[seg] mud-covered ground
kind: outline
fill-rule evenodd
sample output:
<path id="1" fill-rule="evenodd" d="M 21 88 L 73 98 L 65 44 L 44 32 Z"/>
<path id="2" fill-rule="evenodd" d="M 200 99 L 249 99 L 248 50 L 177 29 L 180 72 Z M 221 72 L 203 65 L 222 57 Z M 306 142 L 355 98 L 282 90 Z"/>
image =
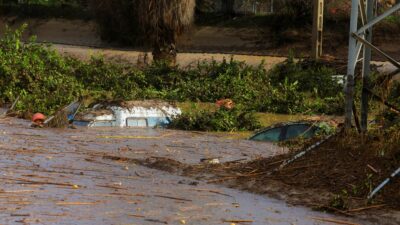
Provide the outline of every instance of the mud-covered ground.
<path id="1" fill-rule="evenodd" d="M 284 201 L 263 195 L 256 195 L 212 184 L 206 180 L 197 180 L 161 170 L 163 165 L 157 169 L 142 166 L 137 163 L 110 159 L 111 156 L 134 158 L 140 161 L 157 161 L 158 157 L 167 157 L 185 164 L 196 165 L 204 158 L 217 158 L 222 162 L 243 161 L 280 154 L 286 150 L 267 143 L 257 143 L 237 139 L 228 134 L 210 134 L 164 130 L 122 129 L 117 128 L 97 129 L 80 128 L 76 129 L 31 129 L 28 122 L 12 118 L 1 118 L 0 123 L 0 181 L 0 224 L 208 224 L 330 224 L 327 220 L 344 221 L 348 224 L 380 224 L 373 221 L 342 217 L 315 211 L 299 206 L 289 206 Z"/>
<path id="2" fill-rule="evenodd" d="M 288 32 L 295 40 L 276 47 L 271 47 L 268 41 L 271 35 L 263 36 L 258 28 L 236 28 L 220 26 L 199 26 L 193 28 L 179 39 L 178 47 L 177 63 L 183 67 L 194 65 L 199 61 L 213 59 L 217 61 L 233 58 L 239 61 L 243 61 L 252 66 L 257 66 L 263 63 L 267 71 L 277 64 L 283 62 L 290 53 L 294 51 L 300 56 L 308 56 L 311 49 L 310 33 L 300 31 Z M 56 50 L 66 55 L 82 59 L 87 59 L 94 55 L 103 55 L 106 59 L 133 64 L 143 61 L 143 57 L 146 53 L 150 62 L 152 57 L 150 49 L 137 48 L 133 49 L 126 46 L 118 46 L 101 40 L 95 21 L 56 19 L 23 19 L 15 17 L 4 17 L 0 18 L 0 36 L 5 33 L 6 23 L 13 29 L 20 27 L 25 22 L 28 26 L 23 39 L 28 40 L 30 36 L 35 36 L 38 42 L 51 43 Z M 329 32 L 325 33 L 324 46 L 324 53 L 345 63 L 343 68 L 338 68 L 338 72 L 345 73 L 347 53 L 347 37 L 343 40 L 337 36 L 344 36 L 340 33 Z M 374 43 L 395 58 L 399 59 L 398 36 L 384 34 L 374 38 Z M 377 55 L 372 56 L 381 72 L 389 72 L 397 69 L 389 63 L 379 62 L 386 59 L 381 58 Z M 261 37 L 263 44 L 259 44 Z M 266 30 L 264 34 L 271 33 Z"/>

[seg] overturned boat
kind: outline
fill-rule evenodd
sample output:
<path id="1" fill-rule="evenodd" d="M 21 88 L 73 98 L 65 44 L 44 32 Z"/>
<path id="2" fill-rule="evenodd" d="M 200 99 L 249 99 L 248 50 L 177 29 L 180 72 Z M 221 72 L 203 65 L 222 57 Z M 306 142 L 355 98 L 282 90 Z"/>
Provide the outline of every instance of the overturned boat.
<path id="1" fill-rule="evenodd" d="M 79 126 L 96 127 L 131 127 L 146 128 L 165 127 L 171 122 L 173 118 L 181 114 L 181 110 L 173 104 L 161 101 L 150 100 L 152 101 L 131 101 L 116 103 L 100 103 L 95 105 L 89 110 L 77 114 L 72 124 Z"/>

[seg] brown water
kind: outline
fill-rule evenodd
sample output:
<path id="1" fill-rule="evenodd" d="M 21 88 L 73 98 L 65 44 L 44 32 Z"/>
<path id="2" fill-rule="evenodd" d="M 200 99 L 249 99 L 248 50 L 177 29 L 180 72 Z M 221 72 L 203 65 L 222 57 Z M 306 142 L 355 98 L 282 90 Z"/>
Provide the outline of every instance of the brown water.
<path id="1" fill-rule="evenodd" d="M 291 206 L 282 201 L 210 184 L 128 163 L 102 159 L 104 154 L 137 158 L 147 158 L 152 156 L 172 158 L 181 162 L 197 164 L 203 158 L 219 158 L 222 162 L 241 159 L 248 160 L 261 156 L 265 157 L 283 153 L 284 149 L 268 143 L 261 143 L 244 140 L 231 140 L 230 134 L 214 134 L 165 130 L 121 129 L 117 128 L 97 129 L 80 128 L 76 130 L 46 129 L 30 129 L 29 122 L 8 118 L 0 120 L 0 181 L 0 224 L 194 224 L 198 225 L 223 224 L 232 224 L 223 220 L 250 220 L 254 222 L 244 224 L 328 224 L 315 219 L 315 217 L 335 218 L 348 221 L 351 219 L 338 217 L 297 206 Z M 364 221 L 358 221 L 362 224 L 370 224 Z"/>

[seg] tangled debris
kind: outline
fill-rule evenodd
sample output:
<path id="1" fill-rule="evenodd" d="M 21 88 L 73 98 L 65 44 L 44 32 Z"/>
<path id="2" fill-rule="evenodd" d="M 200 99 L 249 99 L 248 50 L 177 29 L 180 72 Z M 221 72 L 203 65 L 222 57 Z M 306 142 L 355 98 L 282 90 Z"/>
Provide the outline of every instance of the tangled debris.
<path id="1" fill-rule="evenodd" d="M 153 158 L 142 161 L 134 160 L 133 162 L 149 167 L 199 179 L 205 180 L 209 183 L 219 183 L 257 193 L 283 195 L 296 204 L 303 204 L 348 215 L 352 215 L 367 210 L 385 208 L 400 209 L 399 179 L 395 179 L 371 201 L 367 200 L 368 193 L 386 178 L 398 167 L 400 159 L 400 150 L 396 148 L 400 139 L 387 140 L 384 133 L 377 133 L 367 136 L 361 136 L 355 133 L 342 133 L 327 140 L 314 150 L 309 152 L 304 156 L 285 166 L 280 170 L 276 170 L 284 161 L 293 157 L 298 151 L 270 158 L 262 158 L 252 161 L 243 163 L 239 162 L 231 162 L 219 164 L 209 164 L 187 165 L 171 159 L 161 158 Z M 132 159 L 125 159 L 118 157 L 104 156 L 109 159 L 128 161 Z M 279 188 L 273 188 L 274 184 L 278 184 Z M 292 194 L 296 192 L 294 200 Z"/>

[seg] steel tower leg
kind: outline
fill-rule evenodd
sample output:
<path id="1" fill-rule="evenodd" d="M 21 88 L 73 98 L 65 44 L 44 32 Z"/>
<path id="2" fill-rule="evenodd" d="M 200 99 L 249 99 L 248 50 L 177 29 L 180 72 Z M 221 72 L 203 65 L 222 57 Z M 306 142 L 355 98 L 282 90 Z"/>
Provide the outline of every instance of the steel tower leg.
<path id="1" fill-rule="evenodd" d="M 351 128 L 351 124 L 353 111 L 354 93 L 354 80 L 355 66 L 358 58 L 357 49 L 357 41 L 351 34 L 349 40 L 348 60 L 347 77 L 345 95 L 345 101 L 346 99 L 345 108 L 345 128 Z M 358 14 L 359 0 L 352 0 L 351 12 L 350 27 L 350 34 L 356 32 L 357 32 L 358 18 Z"/>
<path id="2" fill-rule="evenodd" d="M 371 52 L 371 48 L 368 46 L 364 46 L 363 63 L 363 86 L 361 104 L 361 129 L 362 133 L 366 133 L 368 126 L 368 121 L 369 101 L 368 103 L 369 94 L 367 90 L 363 88 L 365 88 L 369 89 L 370 87 L 370 70 Z M 365 8 L 366 12 L 366 18 L 365 23 L 367 23 L 371 21 L 373 17 L 374 0 L 367 0 L 367 3 Z M 372 28 L 369 28 L 365 33 L 365 38 L 368 42 L 372 43 Z"/>
<path id="3" fill-rule="evenodd" d="M 354 83 L 355 69 L 359 56 L 361 48 L 364 47 L 362 63 L 363 61 L 363 88 L 362 99 L 361 128 L 364 133 L 367 129 L 368 120 L 368 93 L 363 89 L 368 89 L 369 85 L 369 80 L 371 56 L 371 50 L 373 50 L 380 55 L 385 58 L 395 66 L 400 69 L 400 63 L 372 44 L 372 30 L 373 26 L 400 9 L 400 3 L 398 3 L 379 16 L 374 17 L 373 9 L 374 5 L 374 0 L 352 0 L 352 7 L 351 11 L 349 43 L 348 58 L 347 76 L 345 88 L 345 128 L 348 129 L 352 127 L 352 120 L 354 97 Z M 361 17 L 361 22 L 362 26 L 358 29 L 359 21 L 359 14 Z"/>

